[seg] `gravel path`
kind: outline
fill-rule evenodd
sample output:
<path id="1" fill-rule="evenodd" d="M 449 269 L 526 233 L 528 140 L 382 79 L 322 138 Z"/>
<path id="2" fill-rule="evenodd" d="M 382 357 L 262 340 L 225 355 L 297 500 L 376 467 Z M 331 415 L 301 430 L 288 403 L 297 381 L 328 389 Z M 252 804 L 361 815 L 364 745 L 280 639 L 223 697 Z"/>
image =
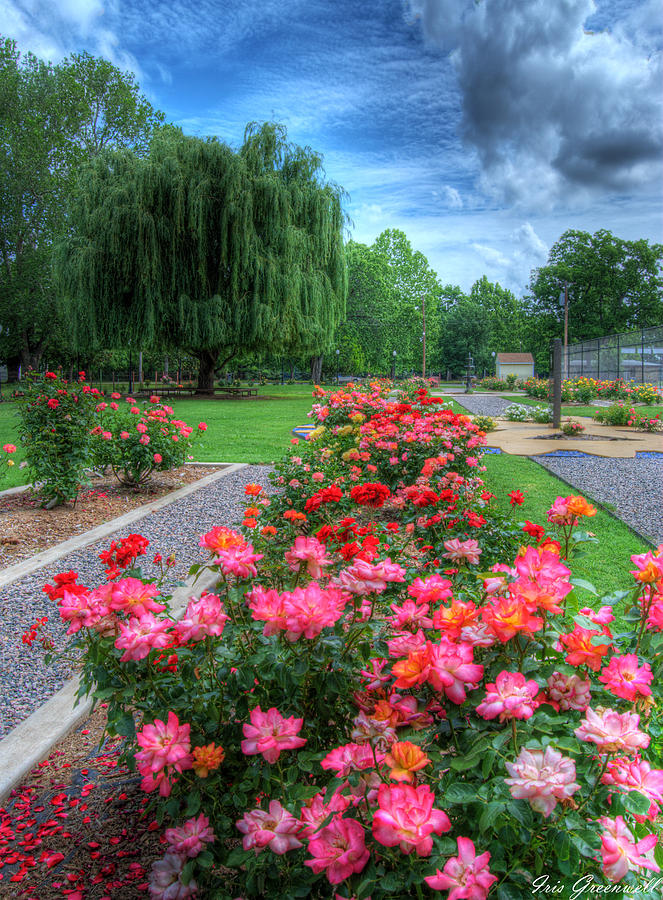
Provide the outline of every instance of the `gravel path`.
<path id="1" fill-rule="evenodd" d="M 556 457 L 532 456 L 533 460 L 571 484 L 580 491 L 600 502 L 614 507 L 615 514 L 640 534 L 657 544 L 663 543 L 663 460 L 642 458 L 607 458 L 594 456 L 582 457 Z"/>
<path id="2" fill-rule="evenodd" d="M 0 738 L 26 718 L 61 687 L 70 674 L 69 668 L 62 663 L 48 667 L 44 665 L 42 648 L 36 642 L 31 649 L 22 643 L 21 636 L 38 618 L 49 616 L 47 630 L 57 645 L 61 644 L 65 630 L 60 623 L 56 605 L 42 591 L 44 583 L 52 583 L 55 574 L 73 569 L 79 573 L 79 582 L 92 587 L 105 582 L 103 567 L 97 557 L 98 553 L 108 548 L 113 538 L 125 537 L 128 533 L 141 533 L 150 540 L 145 569 L 150 572 L 150 562 L 157 551 L 165 558 L 174 551 L 178 561 L 171 574 L 171 584 L 186 577 L 190 565 L 201 560 L 199 536 L 215 525 L 239 523 L 246 503 L 243 486 L 254 481 L 269 489 L 268 473 L 272 470 L 266 466 L 247 466 L 146 517 L 96 544 L 72 553 L 53 564 L 42 568 L 4 588 L 0 597 Z"/>
<path id="3" fill-rule="evenodd" d="M 517 401 L 517 398 L 507 401 L 500 397 L 486 394 L 453 394 L 453 399 L 462 406 L 472 415 L 481 415 L 498 416 L 502 415 L 508 406 Z"/>

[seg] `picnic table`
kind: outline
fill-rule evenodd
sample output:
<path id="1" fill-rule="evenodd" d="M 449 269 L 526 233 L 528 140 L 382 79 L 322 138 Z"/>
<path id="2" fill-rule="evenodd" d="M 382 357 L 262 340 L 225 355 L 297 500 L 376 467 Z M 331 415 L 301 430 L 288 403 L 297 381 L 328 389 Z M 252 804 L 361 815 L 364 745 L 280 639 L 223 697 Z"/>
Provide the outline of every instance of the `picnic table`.
<path id="1" fill-rule="evenodd" d="M 135 392 L 134 391 L 134 396 L 139 397 L 160 396 L 158 397 L 171 396 L 191 396 L 196 393 L 196 388 L 192 387 L 170 386 L 159 386 L 158 388 L 150 389 L 145 388 Z"/>
<path id="2" fill-rule="evenodd" d="M 187 396 L 200 395 L 213 397 L 212 396 L 250 397 L 258 395 L 258 388 L 254 387 L 224 386 L 218 386 L 212 389 L 200 391 L 194 387 L 189 387 L 159 386 L 158 388 L 150 389 L 144 389 L 134 392 L 134 396 L 139 397 L 147 397 L 156 395 L 160 397 Z"/>

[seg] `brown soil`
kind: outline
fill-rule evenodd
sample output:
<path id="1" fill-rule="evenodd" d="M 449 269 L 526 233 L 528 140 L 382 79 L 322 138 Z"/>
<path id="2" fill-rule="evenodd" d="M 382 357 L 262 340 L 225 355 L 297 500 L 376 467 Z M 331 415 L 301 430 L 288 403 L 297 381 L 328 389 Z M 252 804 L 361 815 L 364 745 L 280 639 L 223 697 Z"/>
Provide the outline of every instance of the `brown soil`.
<path id="1" fill-rule="evenodd" d="M 112 475 L 93 479 L 91 487 L 80 494 L 75 505 L 62 506 L 49 510 L 41 507 L 39 497 L 30 490 L 16 494 L 0 496 L 0 569 L 25 560 L 46 549 L 157 499 L 218 470 L 211 466 L 184 466 L 170 471 L 155 473 L 140 492 L 121 485 Z"/>
<path id="2" fill-rule="evenodd" d="M 0 809 L 0 898 L 20 898 L 24 900 L 55 900 L 70 896 L 87 900 L 134 900 L 147 896 L 147 884 L 152 863 L 163 855 L 161 832 L 146 808 L 149 798 L 138 789 L 139 778 L 117 762 L 121 748 L 118 741 L 106 741 L 101 747 L 106 713 L 100 707 L 76 731 L 60 742 Z"/>

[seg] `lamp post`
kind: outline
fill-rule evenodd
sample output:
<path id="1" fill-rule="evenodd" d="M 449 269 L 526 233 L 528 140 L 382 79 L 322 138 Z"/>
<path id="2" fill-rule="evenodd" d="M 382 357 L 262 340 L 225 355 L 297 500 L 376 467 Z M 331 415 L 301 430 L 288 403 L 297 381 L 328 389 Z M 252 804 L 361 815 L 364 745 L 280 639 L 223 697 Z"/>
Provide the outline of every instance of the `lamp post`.
<path id="1" fill-rule="evenodd" d="M 397 352 L 395 349 L 392 354 L 392 363 L 391 378 L 393 382 L 395 379 L 395 372 L 396 364 Z"/>
<path id="2" fill-rule="evenodd" d="M 336 354 L 336 383 L 338 387 L 339 381 L 339 363 L 340 349 L 337 348 L 335 352 Z"/>
<path id="3" fill-rule="evenodd" d="M 465 393 L 471 393 L 471 382 L 472 374 L 474 371 L 474 366 L 473 359 L 470 353 L 468 353 L 467 364 L 466 385 L 465 389 Z"/>
<path id="4" fill-rule="evenodd" d="M 133 382 L 132 359 L 132 353 L 131 342 L 129 339 L 128 343 L 129 347 L 129 385 L 128 383 L 129 392 L 130 397 L 133 393 Z"/>

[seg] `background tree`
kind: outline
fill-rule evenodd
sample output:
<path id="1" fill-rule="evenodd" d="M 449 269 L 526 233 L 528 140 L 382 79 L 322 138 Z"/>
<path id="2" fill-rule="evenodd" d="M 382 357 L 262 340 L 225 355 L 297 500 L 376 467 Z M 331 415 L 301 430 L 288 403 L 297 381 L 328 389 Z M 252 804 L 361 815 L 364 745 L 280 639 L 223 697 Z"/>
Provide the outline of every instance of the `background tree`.
<path id="1" fill-rule="evenodd" d="M 448 369 L 451 374 L 458 377 L 466 374 L 468 354 L 473 356 L 476 374 L 480 374 L 483 361 L 489 357 L 488 342 L 490 332 L 489 313 L 475 298 L 464 296 L 446 313 L 440 341 L 440 350 L 445 373 Z"/>
<path id="2" fill-rule="evenodd" d="M 491 283 L 485 275 L 473 284 L 469 299 L 481 309 L 485 323 L 482 327 L 483 340 L 471 352 L 475 360 L 476 375 L 481 375 L 484 370 L 492 375 L 495 370 L 493 353 L 506 352 L 528 352 L 525 331 L 525 314 L 522 302 L 509 290 L 501 287 L 500 283 Z"/>
<path id="3" fill-rule="evenodd" d="M 326 365 L 335 371 L 335 349 L 339 349 L 339 365 L 344 372 L 386 374 L 391 366 L 391 359 L 387 360 L 391 338 L 390 321 L 398 299 L 398 294 L 394 288 L 388 261 L 372 248 L 354 241 L 349 241 L 346 246 L 348 289 L 345 320 L 336 330 L 332 352 L 326 357 Z"/>
<path id="4" fill-rule="evenodd" d="M 558 301 L 565 282 L 569 284 L 569 343 L 663 323 L 663 301 L 661 271 L 663 260 L 663 246 L 643 240 L 624 241 L 605 229 L 592 234 L 569 229 L 551 248 L 547 264 L 533 271 L 530 283 L 529 307 L 530 331 L 535 342 L 538 364 L 547 368 L 550 340 L 563 336 L 563 307 Z"/>
<path id="5" fill-rule="evenodd" d="M 74 338 L 78 347 L 117 346 L 139 337 L 144 347 L 172 344 L 199 360 L 199 389 L 209 390 L 213 385 L 215 371 L 243 352 L 260 351 L 298 355 L 319 353 L 328 345 L 344 310 L 347 284 L 342 237 L 342 189 L 325 181 L 320 155 L 289 143 L 282 125 L 248 125 L 243 146 L 236 152 L 216 139 L 203 141 L 166 130 L 156 137 L 146 158 L 125 152 L 103 155 L 86 170 L 69 219 L 70 234 L 59 250 L 59 272 L 64 294 L 72 299 L 78 325 Z"/>
<path id="6" fill-rule="evenodd" d="M 370 249 L 382 258 L 388 267 L 389 283 L 395 295 L 394 300 L 387 313 L 388 339 L 387 356 L 396 350 L 399 368 L 421 372 L 423 359 L 422 345 L 423 319 L 422 307 L 425 302 L 426 317 L 427 375 L 437 363 L 436 352 L 440 331 L 442 310 L 445 304 L 437 275 L 430 266 L 424 254 L 414 250 L 405 234 L 398 229 L 388 229 L 380 234 Z"/>
<path id="7" fill-rule="evenodd" d="M 0 40 L 0 326 L 0 349 L 5 357 L 18 356 L 24 368 L 37 365 L 63 313 L 55 293 L 52 274 L 52 255 L 55 238 L 64 231 L 66 210 L 74 189 L 77 173 L 84 162 L 108 147 L 127 147 L 138 153 L 144 152 L 154 129 L 164 118 L 156 112 L 141 95 L 132 75 L 120 71 L 106 61 L 85 54 L 75 55 L 54 67 L 29 54 L 22 57 L 13 40 Z"/>

